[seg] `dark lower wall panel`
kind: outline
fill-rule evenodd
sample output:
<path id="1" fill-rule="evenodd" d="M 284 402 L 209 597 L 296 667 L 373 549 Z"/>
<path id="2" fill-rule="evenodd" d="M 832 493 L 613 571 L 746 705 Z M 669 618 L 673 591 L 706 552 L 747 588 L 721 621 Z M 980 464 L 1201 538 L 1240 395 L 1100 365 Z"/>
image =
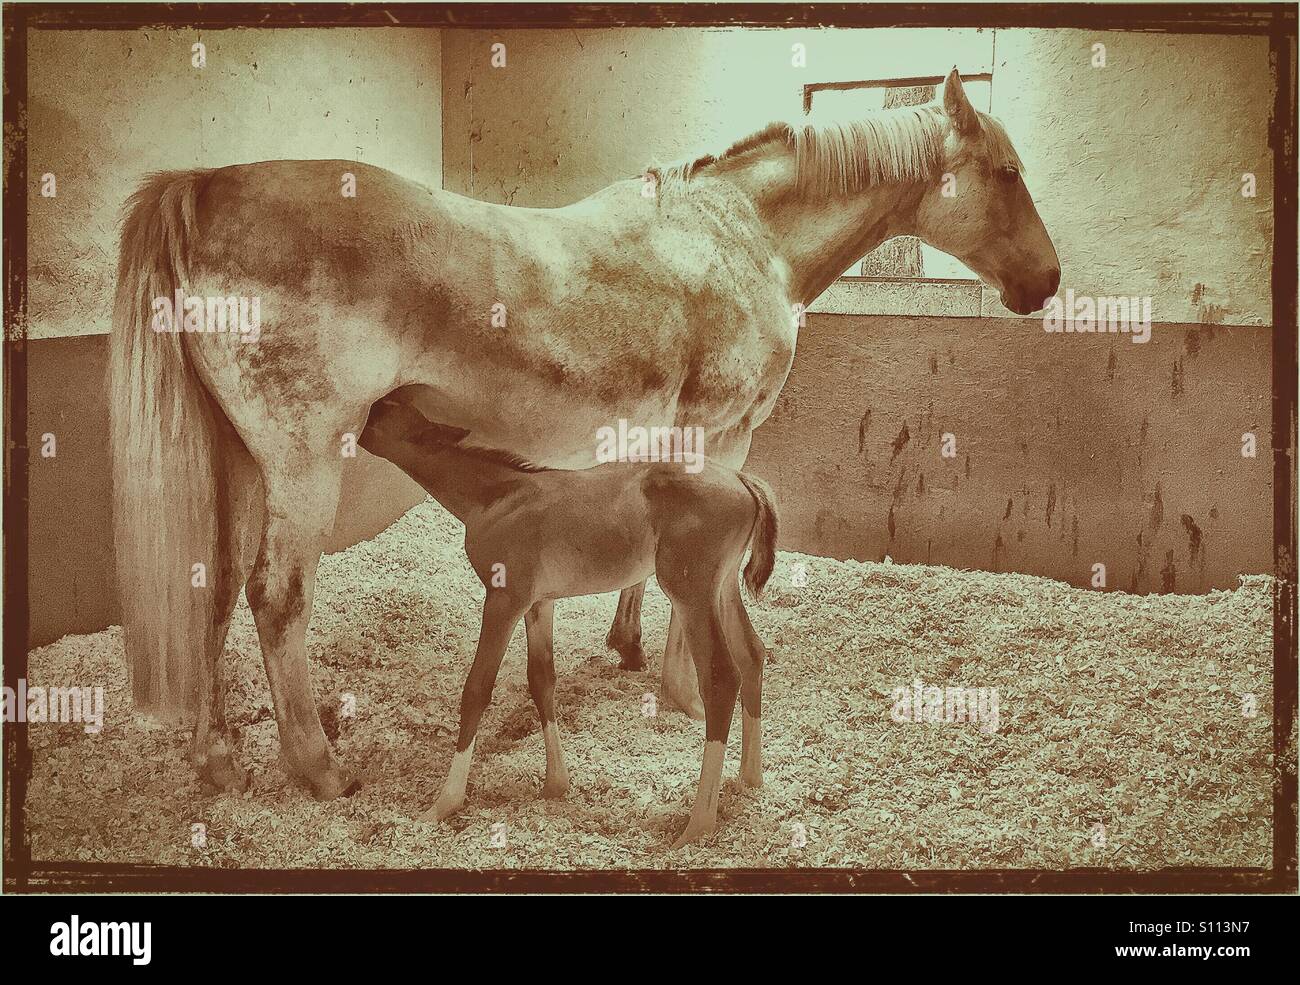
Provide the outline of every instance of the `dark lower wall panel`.
<path id="1" fill-rule="evenodd" d="M 111 474 L 108 438 L 108 407 L 106 385 L 108 335 L 36 340 L 28 343 L 29 457 L 29 588 L 31 645 L 41 645 L 69 633 L 94 632 L 117 622 L 111 527 Z M 392 465 L 363 451 L 346 468 L 342 497 L 329 550 L 337 551 L 375 535 L 425 497 L 424 491 Z M 52 458 L 41 458 L 42 434 L 55 435 L 57 454 Z"/>
<path id="2" fill-rule="evenodd" d="M 800 333 L 795 364 L 772 418 L 756 432 L 747 468 L 771 480 L 779 497 L 783 548 L 834 557 L 932 563 L 961 568 L 1027 572 L 1089 586 L 1095 564 L 1105 564 L 1108 589 L 1196 592 L 1236 586 L 1238 574 L 1271 571 L 1272 543 L 1270 340 L 1267 328 L 1156 324 L 1149 343 L 1135 345 L 1127 335 L 1048 335 L 1039 320 L 812 315 Z M 1257 457 L 1242 457 L 1244 433 L 1257 435 Z M 954 435 L 956 456 L 942 456 L 943 434 Z"/>

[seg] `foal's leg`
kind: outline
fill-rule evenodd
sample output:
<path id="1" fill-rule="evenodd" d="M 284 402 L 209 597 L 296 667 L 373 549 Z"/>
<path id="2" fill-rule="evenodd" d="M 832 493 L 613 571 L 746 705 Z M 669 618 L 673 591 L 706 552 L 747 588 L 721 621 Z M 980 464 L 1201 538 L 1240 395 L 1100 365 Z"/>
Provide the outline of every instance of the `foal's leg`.
<path id="1" fill-rule="evenodd" d="M 742 707 L 742 727 L 741 780 L 747 787 L 762 787 L 761 712 L 762 680 L 767 649 L 754 629 L 741 599 L 738 586 L 734 586 L 728 602 L 729 615 L 728 636 L 740 675 L 740 695 Z"/>
<path id="2" fill-rule="evenodd" d="M 564 763 L 554 706 L 553 624 L 554 602 L 550 600 L 536 603 L 524 617 L 527 635 L 529 688 L 539 715 L 546 750 L 546 776 L 542 796 L 553 798 L 563 797 L 569 789 L 569 776 Z"/>
<path id="3" fill-rule="evenodd" d="M 283 757 L 291 775 L 305 783 L 318 799 L 329 799 L 356 790 L 355 777 L 338 763 L 322 729 L 312 690 L 305 642 L 322 542 L 332 527 L 341 484 L 341 458 L 323 451 L 312 455 L 298 446 L 281 460 L 262 460 L 267 513 L 260 550 L 246 593 L 257 626 L 277 720 Z"/>
<path id="4" fill-rule="evenodd" d="M 639 671 L 645 669 L 645 658 L 641 643 L 641 611 L 646 582 L 623 590 L 620 594 L 616 614 L 606 639 L 606 646 L 620 653 L 620 669 Z"/>
<path id="5" fill-rule="evenodd" d="M 528 604 L 521 605 L 502 593 L 490 588 L 484 607 L 481 630 L 475 657 L 463 689 L 460 710 L 460 725 L 456 750 L 447 779 L 436 804 L 423 816 L 428 819 L 441 821 L 460 809 L 464 802 L 467 782 L 477 730 L 483 713 L 490 699 L 500 665 L 512 634 Z"/>
<path id="6" fill-rule="evenodd" d="M 706 718 L 705 705 L 701 695 L 702 683 L 698 680 L 685 634 L 682 633 L 675 606 L 670 623 L 662 670 L 662 692 L 666 704 L 684 711 L 689 717 L 699 720 Z M 740 469 L 745 462 L 752 440 L 752 432 L 742 427 L 734 431 L 708 436 L 709 458 L 734 469 Z"/>
<path id="7" fill-rule="evenodd" d="M 702 611 L 692 610 L 684 615 L 690 651 L 694 659 L 704 697 L 706 729 L 706 742 L 697 794 L 687 826 L 671 847 L 675 850 L 708 835 L 715 830 L 725 748 L 739 688 L 739 680 L 730 655 L 720 611 L 711 607 Z"/>

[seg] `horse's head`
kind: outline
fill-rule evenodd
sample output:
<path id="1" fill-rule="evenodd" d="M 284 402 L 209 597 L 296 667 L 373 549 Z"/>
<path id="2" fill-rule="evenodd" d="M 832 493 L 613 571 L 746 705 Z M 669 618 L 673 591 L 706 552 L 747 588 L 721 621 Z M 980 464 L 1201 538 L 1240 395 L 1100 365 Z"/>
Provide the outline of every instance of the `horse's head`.
<path id="1" fill-rule="evenodd" d="M 1061 274 L 1058 256 L 1021 175 L 1021 163 L 1000 123 L 971 106 L 955 68 L 945 80 L 942 109 L 950 124 L 946 133 L 939 179 L 927 187 L 916 216 L 917 234 L 924 242 L 959 259 L 1001 294 L 1002 303 L 1017 314 L 1027 314 L 1042 308 L 1046 299 L 1056 294 Z"/>

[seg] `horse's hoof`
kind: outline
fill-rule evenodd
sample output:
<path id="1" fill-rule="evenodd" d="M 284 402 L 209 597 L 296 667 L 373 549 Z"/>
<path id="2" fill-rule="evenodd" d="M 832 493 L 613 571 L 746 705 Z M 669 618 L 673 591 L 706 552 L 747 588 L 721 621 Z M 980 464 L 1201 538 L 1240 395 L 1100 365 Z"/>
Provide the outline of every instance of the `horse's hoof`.
<path id="1" fill-rule="evenodd" d="M 207 755 L 199 768 L 199 777 L 202 784 L 208 789 L 217 793 L 229 793 L 242 796 L 248 786 L 247 775 L 229 752 Z"/>
<path id="2" fill-rule="evenodd" d="M 568 794 L 570 786 L 569 781 L 567 776 L 560 779 L 549 779 L 544 783 L 541 796 L 546 799 L 557 799 L 564 798 Z"/>
<path id="3" fill-rule="evenodd" d="M 421 816 L 421 820 L 439 823 L 458 812 L 463 805 L 463 801 L 458 802 L 452 801 L 445 801 L 441 798 Z"/>
<path id="4" fill-rule="evenodd" d="M 341 767 L 335 767 L 319 776 L 307 778 L 307 783 L 315 799 L 322 801 L 332 800 L 341 797 L 349 797 L 356 793 L 362 785 L 362 778 L 351 771 Z"/>
<path id="5" fill-rule="evenodd" d="M 638 643 L 618 649 L 621 658 L 618 666 L 621 670 L 638 672 L 645 670 L 647 665 L 643 649 Z"/>
<path id="6" fill-rule="evenodd" d="M 694 720 L 701 721 L 705 720 L 705 711 L 702 699 L 698 694 L 689 691 L 685 696 L 676 694 L 665 684 L 664 695 L 665 704 L 682 712 Z"/>

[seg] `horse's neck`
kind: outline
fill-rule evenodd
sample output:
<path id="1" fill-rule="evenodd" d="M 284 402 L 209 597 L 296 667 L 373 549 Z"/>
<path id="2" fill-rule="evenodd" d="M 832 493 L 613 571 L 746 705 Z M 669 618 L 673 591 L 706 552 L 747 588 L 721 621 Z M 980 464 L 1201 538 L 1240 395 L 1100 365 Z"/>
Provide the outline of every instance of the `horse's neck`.
<path id="1" fill-rule="evenodd" d="M 786 145 L 773 144 L 723 170 L 723 175 L 740 186 L 750 196 L 760 219 L 768 229 L 774 249 L 789 268 L 791 300 L 806 304 L 816 298 L 852 263 L 891 237 L 913 233 L 916 213 L 924 188 L 920 182 L 887 182 L 845 195 L 822 196 L 800 193 L 793 150 Z"/>

